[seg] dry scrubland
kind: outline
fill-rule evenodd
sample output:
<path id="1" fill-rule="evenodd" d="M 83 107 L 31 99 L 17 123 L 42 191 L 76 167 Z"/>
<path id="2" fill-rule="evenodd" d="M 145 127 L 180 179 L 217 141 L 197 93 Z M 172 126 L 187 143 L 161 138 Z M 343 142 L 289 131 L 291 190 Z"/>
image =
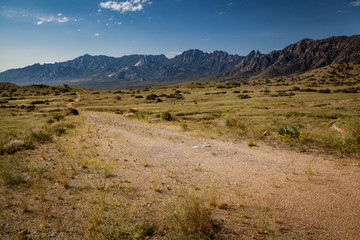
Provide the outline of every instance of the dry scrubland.
<path id="1" fill-rule="evenodd" d="M 137 90 L 93 91 L 68 87 L 29 86 L 24 87 L 8 84 L 0 84 L 0 109 L 2 129 L 0 135 L 0 239 L 254 239 L 355 239 L 360 233 L 358 228 L 360 210 L 359 203 L 360 89 L 360 65 L 345 64 L 325 67 L 302 75 L 289 78 L 265 79 L 247 82 L 193 82 L 164 87 L 155 87 Z"/>

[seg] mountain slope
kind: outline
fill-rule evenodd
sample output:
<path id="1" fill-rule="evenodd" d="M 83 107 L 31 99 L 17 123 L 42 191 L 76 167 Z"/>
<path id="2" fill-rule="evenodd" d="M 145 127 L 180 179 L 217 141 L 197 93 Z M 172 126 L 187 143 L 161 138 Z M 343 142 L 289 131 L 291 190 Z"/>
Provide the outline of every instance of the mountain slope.
<path id="1" fill-rule="evenodd" d="M 340 36 L 342 37 L 335 37 L 319 40 L 304 39 L 294 44 L 288 46 L 282 50 L 278 51 L 274 51 L 268 54 L 253 58 L 248 62 L 243 62 L 222 76 L 240 78 L 252 78 L 273 77 L 301 73 L 317 68 L 336 63 L 346 63 L 350 62 L 355 63 L 360 63 L 360 35 L 355 35 L 351 37 Z"/>
<path id="2" fill-rule="evenodd" d="M 229 54 L 225 52 L 216 51 L 212 53 L 206 53 L 199 50 L 188 50 L 172 59 L 165 58 L 165 55 L 133 55 L 117 58 L 105 56 L 91 56 L 87 54 L 70 61 L 60 63 L 39 65 L 41 64 L 36 64 L 20 69 L 13 69 L 0 73 L 0 81 L 6 81 L 21 84 L 44 83 L 48 84 L 65 82 L 80 86 L 90 86 L 98 84 L 108 84 L 115 85 L 122 82 L 126 85 L 130 85 L 135 82 L 142 82 L 147 81 L 149 86 L 155 81 L 161 81 L 188 80 L 210 76 L 208 75 L 223 73 L 232 69 L 238 64 L 245 59 L 250 59 L 257 54 L 251 53 L 245 57 Z"/>
<path id="3" fill-rule="evenodd" d="M 0 81 L 21 84 L 43 83 L 48 84 L 70 84 L 76 86 L 95 88 L 111 88 L 158 85 L 210 77 L 243 80 L 281 76 L 297 74 L 335 63 L 360 63 L 360 34 L 349 37 L 343 36 L 318 40 L 304 39 L 279 51 L 273 51 L 265 55 L 258 52 L 252 51 L 246 56 L 233 55 L 222 51 L 216 51 L 212 53 L 208 53 L 198 50 L 188 50 L 170 60 L 164 55 L 133 55 L 120 57 L 96 56 L 85 55 L 66 62 L 42 65 L 38 64 L 19 69 L 13 69 L 0 73 Z"/>

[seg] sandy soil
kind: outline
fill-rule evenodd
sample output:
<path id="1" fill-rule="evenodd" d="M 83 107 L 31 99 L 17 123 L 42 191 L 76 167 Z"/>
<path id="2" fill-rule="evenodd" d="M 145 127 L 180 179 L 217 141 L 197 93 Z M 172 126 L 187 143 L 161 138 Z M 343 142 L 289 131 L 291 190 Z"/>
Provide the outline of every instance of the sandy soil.
<path id="1" fill-rule="evenodd" d="M 240 236 L 246 227 L 247 217 L 253 222 L 262 222 L 265 233 L 273 223 L 279 236 L 288 239 L 360 239 L 360 167 L 347 160 L 277 149 L 258 142 L 258 147 L 247 147 L 245 143 L 237 143 L 191 137 L 189 132 L 173 131 L 165 129 L 118 115 L 106 113 L 83 112 L 86 118 L 87 135 L 82 137 L 95 145 L 97 154 L 118 162 L 115 171 L 122 179 L 126 179 L 139 190 L 144 202 L 154 199 L 154 204 L 160 204 L 161 200 L 174 196 L 178 190 L 208 192 L 215 188 L 219 193 L 219 198 L 224 206 L 214 211 L 214 218 L 218 219 L 232 236 Z M 260 219 L 256 219 L 257 211 L 264 212 L 264 215 L 258 215 Z M 241 212 L 243 219 L 238 219 Z M 156 187 L 160 191 L 153 191 Z"/>

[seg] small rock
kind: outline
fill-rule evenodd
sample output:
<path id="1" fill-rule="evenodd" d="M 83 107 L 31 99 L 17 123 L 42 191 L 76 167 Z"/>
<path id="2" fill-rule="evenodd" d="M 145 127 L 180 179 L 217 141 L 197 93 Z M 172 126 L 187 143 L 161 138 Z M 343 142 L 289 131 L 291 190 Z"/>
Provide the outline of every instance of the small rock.
<path id="1" fill-rule="evenodd" d="M 199 148 L 201 146 L 193 146 L 193 149 Z"/>
<path id="2" fill-rule="evenodd" d="M 134 113 L 130 112 L 132 113 L 124 113 L 123 116 L 126 117 L 134 116 Z"/>
<path id="3" fill-rule="evenodd" d="M 207 147 L 210 148 L 212 146 L 208 144 L 202 145 L 203 148 Z"/>

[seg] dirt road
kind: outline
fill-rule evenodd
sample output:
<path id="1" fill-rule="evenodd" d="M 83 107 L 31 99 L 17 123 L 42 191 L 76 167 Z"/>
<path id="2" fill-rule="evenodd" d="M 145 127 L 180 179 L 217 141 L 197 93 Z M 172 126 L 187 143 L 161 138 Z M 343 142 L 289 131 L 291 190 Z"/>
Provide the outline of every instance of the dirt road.
<path id="1" fill-rule="evenodd" d="M 272 148 L 261 143 L 256 147 L 247 147 L 245 143 L 235 143 L 209 139 L 193 138 L 186 132 L 166 130 L 150 124 L 135 120 L 131 120 L 119 115 L 104 113 L 84 113 L 89 141 L 96 145 L 97 154 L 119 162 L 115 171 L 122 177 L 139 189 L 145 202 L 151 199 L 165 199 L 175 195 L 179 190 L 205 192 L 217 191 L 222 206 L 214 212 L 214 217 L 222 221 L 225 228 L 235 236 L 243 233 L 247 226 L 246 222 L 248 218 L 266 233 L 275 226 L 277 234 L 285 238 L 298 239 L 360 239 L 360 167 L 353 163 L 344 164 L 344 161 L 327 157 Z M 244 218 L 239 217 L 240 212 Z"/>

